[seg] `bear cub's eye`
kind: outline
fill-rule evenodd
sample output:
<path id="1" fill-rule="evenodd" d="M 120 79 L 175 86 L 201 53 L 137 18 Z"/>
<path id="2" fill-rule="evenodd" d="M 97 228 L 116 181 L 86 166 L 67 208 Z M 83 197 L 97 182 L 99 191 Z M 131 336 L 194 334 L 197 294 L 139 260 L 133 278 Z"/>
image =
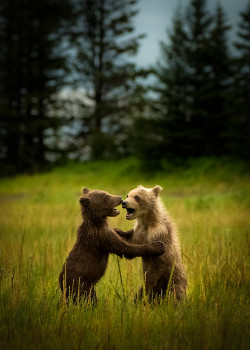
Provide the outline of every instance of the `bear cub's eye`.
<path id="1" fill-rule="evenodd" d="M 133 198 L 138 202 L 140 201 L 140 197 L 137 195 Z"/>

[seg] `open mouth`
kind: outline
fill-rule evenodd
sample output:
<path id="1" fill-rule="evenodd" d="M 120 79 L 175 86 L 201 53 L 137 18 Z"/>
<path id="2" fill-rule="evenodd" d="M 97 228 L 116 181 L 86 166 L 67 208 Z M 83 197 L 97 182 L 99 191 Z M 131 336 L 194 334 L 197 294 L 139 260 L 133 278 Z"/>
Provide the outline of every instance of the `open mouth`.
<path id="1" fill-rule="evenodd" d="M 114 217 L 119 215 L 120 213 L 120 211 L 115 208 L 112 210 L 112 211 L 110 216 Z M 119 201 L 119 202 L 116 206 L 120 205 L 122 202 L 122 197 Z"/>
<path id="2" fill-rule="evenodd" d="M 120 210 L 119 212 L 115 207 L 112 211 L 112 216 L 116 216 L 120 214 Z"/>
<path id="3" fill-rule="evenodd" d="M 135 209 L 130 208 L 126 208 L 127 212 L 126 217 L 126 219 L 131 219 L 135 211 Z"/>

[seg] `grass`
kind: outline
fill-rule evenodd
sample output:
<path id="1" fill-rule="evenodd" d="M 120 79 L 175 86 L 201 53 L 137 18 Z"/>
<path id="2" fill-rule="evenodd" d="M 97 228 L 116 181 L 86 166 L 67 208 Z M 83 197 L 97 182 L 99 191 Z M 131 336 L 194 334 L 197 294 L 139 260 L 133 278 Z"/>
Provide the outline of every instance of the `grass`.
<path id="1" fill-rule="evenodd" d="M 0 339 L 1 349 L 91 349 L 249 349 L 249 294 L 250 186 L 249 173 L 242 165 L 210 159 L 191 163 L 189 167 L 176 169 L 168 167 L 158 172 L 147 174 L 141 171 L 136 159 L 129 159 L 116 162 L 99 162 L 82 165 L 71 164 L 63 168 L 58 168 L 49 173 L 31 176 L 25 175 L 0 180 Z M 127 192 L 139 184 L 149 187 L 159 184 L 164 188 L 162 199 L 178 226 L 184 262 L 189 281 L 187 300 L 177 305 L 171 300 L 164 300 L 158 305 L 143 303 L 134 304 L 133 297 L 142 281 L 141 263 L 139 258 L 129 261 L 111 255 L 106 273 L 97 286 L 98 305 L 94 308 L 87 304 L 66 307 L 59 304 L 60 295 L 58 277 L 65 259 L 74 242 L 76 229 L 79 222 L 79 211 L 78 198 L 83 187 L 104 189 L 114 194 L 125 196 Z M 111 225 L 127 230 L 134 224 L 126 220 L 122 210 L 120 216 L 110 219 Z"/>

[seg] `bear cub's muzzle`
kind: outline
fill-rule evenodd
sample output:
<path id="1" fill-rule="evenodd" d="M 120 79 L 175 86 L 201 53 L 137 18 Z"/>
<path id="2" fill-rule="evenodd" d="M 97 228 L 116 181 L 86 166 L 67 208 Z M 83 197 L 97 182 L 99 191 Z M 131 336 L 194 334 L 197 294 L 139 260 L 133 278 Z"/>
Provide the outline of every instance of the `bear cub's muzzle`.
<path id="1" fill-rule="evenodd" d="M 128 203 L 127 201 L 123 201 L 122 204 L 122 208 L 127 210 L 126 219 L 128 220 L 132 220 L 134 217 L 135 209 L 131 208 L 128 207 Z"/>
<path id="2" fill-rule="evenodd" d="M 127 204 L 127 202 L 126 201 L 122 201 L 122 208 L 126 208 Z"/>

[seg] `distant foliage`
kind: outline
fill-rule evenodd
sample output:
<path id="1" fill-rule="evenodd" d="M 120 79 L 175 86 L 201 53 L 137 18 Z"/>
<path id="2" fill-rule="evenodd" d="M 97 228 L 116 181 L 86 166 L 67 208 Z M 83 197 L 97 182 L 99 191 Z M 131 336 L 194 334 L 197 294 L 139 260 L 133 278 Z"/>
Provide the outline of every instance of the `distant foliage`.
<path id="1" fill-rule="evenodd" d="M 154 89 L 157 94 L 153 102 L 152 118 L 140 120 L 143 129 L 150 129 L 149 133 L 140 134 L 140 139 L 136 142 L 139 146 L 139 153 L 143 158 L 143 149 L 147 149 L 146 157 L 150 154 L 153 159 L 167 158 L 171 159 L 191 157 L 198 157 L 206 155 L 220 155 L 230 154 L 237 157 L 246 157 L 249 153 L 249 141 L 250 137 L 249 120 L 249 103 L 250 99 L 249 90 L 250 24 L 250 5 L 242 12 L 237 41 L 235 44 L 236 50 L 229 49 L 228 35 L 230 27 L 222 7 L 218 4 L 214 14 L 210 14 L 206 8 L 206 0 L 192 0 L 185 10 L 179 8 L 174 17 L 172 27 L 168 34 L 168 43 L 161 42 L 161 58 L 155 67 L 157 82 Z"/>
<path id="2" fill-rule="evenodd" d="M 127 130 L 131 122 L 129 116 L 136 103 L 135 95 L 138 88 L 137 78 L 142 77 L 146 74 L 145 70 L 138 69 L 132 59 L 137 53 L 140 41 L 144 35 L 134 34 L 134 17 L 138 14 L 137 1 L 131 0 L 99 0 L 95 1 L 83 0 L 78 0 L 74 2 L 77 15 L 77 20 L 71 34 L 71 43 L 76 53 L 72 60 L 76 86 L 84 89 L 86 93 L 86 101 L 80 101 L 82 112 L 80 119 L 80 127 L 76 136 L 84 157 L 92 159 L 104 159 L 117 157 L 128 153 Z"/>
<path id="3" fill-rule="evenodd" d="M 234 79 L 230 95 L 229 107 L 231 111 L 228 128 L 229 141 L 228 148 L 231 153 L 245 159 L 249 160 L 250 156 L 250 0 L 245 10 L 240 13 L 239 24 L 237 34 L 237 38 L 234 44 L 237 54 L 233 61 L 234 65 Z"/>
<path id="4" fill-rule="evenodd" d="M 10 1 L 2 0 L 0 4 L 0 149 L 1 173 L 7 174 L 26 171 L 36 171 L 67 159 L 83 160 L 104 159 L 116 159 L 129 155 L 135 155 L 150 169 L 170 161 L 180 162 L 191 157 L 216 156 L 228 156 L 248 160 L 250 156 L 250 119 L 249 115 L 250 83 L 250 0 L 240 14 L 234 43 L 229 41 L 230 26 L 223 8 L 218 4 L 213 13 L 208 12 L 206 0 L 192 0 L 184 7 L 178 7 L 168 34 L 168 41 L 160 43 L 161 57 L 155 66 L 144 70 L 137 66 L 134 59 L 144 35 L 136 33 L 134 20 L 138 13 L 138 0 L 43 0 Z M 156 83 L 145 81 L 149 73 L 154 73 Z"/>
<path id="5" fill-rule="evenodd" d="M 59 149 L 51 142 L 47 142 L 48 137 L 56 137 L 56 131 L 63 121 L 58 118 L 56 93 L 65 85 L 67 61 L 66 53 L 62 46 L 67 28 L 71 6 L 68 0 L 21 1 L 17 0 L 10 1 L 2 0 L 0 4 L 0 133 L 0 157 L 2 164 L 8 172 L 39 169 L 45 165 L 51 153 L 56 153 Z"/>

